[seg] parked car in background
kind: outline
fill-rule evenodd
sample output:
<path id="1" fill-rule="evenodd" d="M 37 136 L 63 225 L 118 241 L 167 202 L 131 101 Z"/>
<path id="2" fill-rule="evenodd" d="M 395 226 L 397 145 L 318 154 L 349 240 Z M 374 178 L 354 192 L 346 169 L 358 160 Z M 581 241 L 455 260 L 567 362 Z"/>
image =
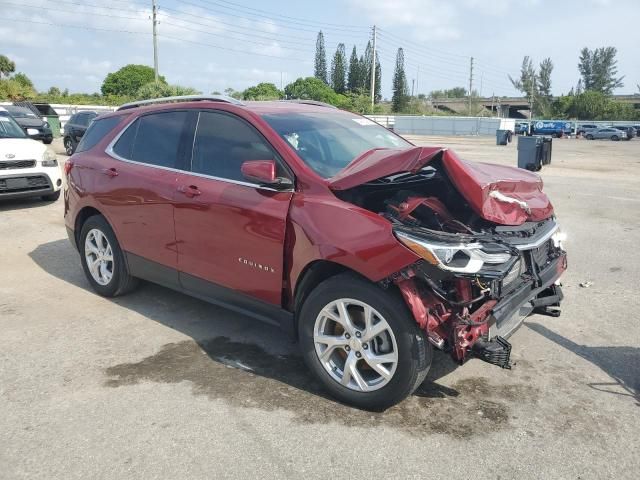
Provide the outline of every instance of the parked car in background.
<path id="1" fill-rule="evenodd" d="M 363 116 L 309 101 L 241 102 L 228 97 L 192 96 L 131 103 L 94 120 L 71 158 L 66 161 L 65 222 L 70 241 L 77 249 L 87 281 L 98 294 L 111 298 L 128 292 L 143 278 L 280 326 L 297 340 L 308 367 L 336 398 L 361 408 L 381 410 L 403 400 L 422 383 L 430 367 L 433 347 L 449 353 L 459 363 L 473 357 L 509 369 L 511 345 L 506 340 L 532 312 L 558 316 L 562 293 L 559 280 L 568 265 L 554 211 L 539 176 L 521 169 L 461 160 L 450 148 L 417 146 Z"/>
<path id="2" fill-rule="evenodd" d="M 627 138 L 627 132 L 610 127 L 598 129 L 588 130 L 585 134 L 585 138 L 589 140 L 600 139 L 609 139 L 613 141 L 626 140 Z"/>
<path id="3" fill-rule="evenodd" d="M 46 144 L 51 144 L 53 140 L 53 135 L 49 124 L 30 110 L 30 109 L 23 107 L 11 105 L 8 105 L 3 107 L 13 118 L 30 139 L 39 140 Z"/>
<path id="4" fill-rule="evenodd" d="M 73 114 L 67 122 L 65 123 L 63 133 L 63 142 L 67 155 L 73 155 L 81 139 L 84 135 L 87 129 L 93 120 L 98 114 L 93 111 L 84 111 Z"/>
<path id="5" fill-rule="evenodd" d="M 635 128 L 631 126 L 613 126 L 615 129 L 626 132 L 627 136 L 626 140 L 631 140 L 631 139 L 636 137 L 637 133 Z"/>
<path id="6" fill-rule="evenodd" d="M 23 130 L 4 107 L 0 107 L 0 199 L 38 196 L 48 201 L 56 201 L 60 196 L 62 184 L 62 175 L 55 154 L 43 144 L 28 137 Z"/>
<path id="7" fill-rule="evenodd" d="M 592 130 L 596 130 L 600 127 L 599 126 L 595 124 L 582 124 L 577 127 L 576 135 L 585 135 L 587 131 Z"/>

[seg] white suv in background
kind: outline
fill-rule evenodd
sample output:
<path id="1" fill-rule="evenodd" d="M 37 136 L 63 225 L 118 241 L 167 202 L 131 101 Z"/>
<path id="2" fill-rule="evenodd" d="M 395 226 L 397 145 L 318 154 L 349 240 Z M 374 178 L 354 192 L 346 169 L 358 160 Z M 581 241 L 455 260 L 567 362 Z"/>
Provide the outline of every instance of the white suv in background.
<path id="1" fill-rule="evenodd" d="M 55 154 L 40 142 L 30 139 L 4 108 L 0 107 L 0 200 L 10 198 L 40 197 L 48 201 L 56 201 L 60 196 L 62 184 L 62 175 Z"/>

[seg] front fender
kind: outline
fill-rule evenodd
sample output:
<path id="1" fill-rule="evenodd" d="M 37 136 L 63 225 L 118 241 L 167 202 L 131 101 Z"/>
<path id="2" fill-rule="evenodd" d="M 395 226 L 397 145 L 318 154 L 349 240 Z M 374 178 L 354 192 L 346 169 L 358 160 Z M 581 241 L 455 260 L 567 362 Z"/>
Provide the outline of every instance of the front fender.
<path id="1" fill-rule="evenodd" d="M 390 222 L 374 213 L 337 199 L 312 195 L 296 194 L 291 203 L 287 227 L 288 233 L 285 249 L 285 270 L 288 281 L 289 294 L 292 295 L 301 274 L 307 265 L 318 260 L 327 260 L 356 272 L 373 282 L 377 282 L 417 261 L 419 257 L 401 244 L 394 236 Z"/>

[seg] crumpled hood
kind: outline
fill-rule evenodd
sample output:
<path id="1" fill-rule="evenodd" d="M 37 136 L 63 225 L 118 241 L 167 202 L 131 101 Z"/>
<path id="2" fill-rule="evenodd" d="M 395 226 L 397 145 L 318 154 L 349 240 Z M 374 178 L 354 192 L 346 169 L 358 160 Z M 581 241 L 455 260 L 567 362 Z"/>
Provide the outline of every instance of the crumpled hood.
<path id="1" fill-rule="evenodd" d="M 346 190 L 377 179 L 401 172 L 410 172 L 415 173 L 445 149 L 441 147 L 413 147 L 411 148 L 401 148 L 393 149 L 389 148 L 373 149 L 368 151 L 353 161 L 329 180 L 329 187 L 333 190 Z"/>
<path id="2" fill-rule="evenodd" d="M 441 162 L 448 177 L 475 213 L 486 220 L 503 225 L 519 225 L 527 221 L 540 221 L 553 215 L 553 207 L 542 189 L 543 185 L 542 179 L 536 174 L 517 168 L 493 164 L 472 162 L 462 160 L 453 152 L 443 147 L 413 147 L 405 149 L 377 149 L 366 152 L 329 180 L 329 187 L 333 190 L 346 190 L 368 182 L 394 174 L 405 172 L 415 173 L 433 160 L 441 157 Z"/>

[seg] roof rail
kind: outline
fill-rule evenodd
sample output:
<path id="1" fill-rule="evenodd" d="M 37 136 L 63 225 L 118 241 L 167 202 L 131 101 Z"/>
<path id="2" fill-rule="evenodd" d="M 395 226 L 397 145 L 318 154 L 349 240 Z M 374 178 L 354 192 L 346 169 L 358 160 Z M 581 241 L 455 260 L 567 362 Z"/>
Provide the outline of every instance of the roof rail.
<path id="1" fill-rule="evenodd" d="M 313 100 L 299 99 L 289 99 L 287 100 L 279 100 L 282 102 L 296 103 L 301 104 L 305 104 L 319 106 L 336 109 L 339 108 L 335 106 L 328 103 Z"/>
<path id="2" fill-rule="evenodd" d="M 118 111 L 156 104 L 169 103 L 196 101 L 207 101 L 222 102 L 237 105 L 244 105 L 244 103 L 231 97 L 222 95 L 185 95 L 183 96 L 177 96 L 165 97 L 153 99 L 137 101 L 132 102 L 121 105 L 117 110 Z"/>

